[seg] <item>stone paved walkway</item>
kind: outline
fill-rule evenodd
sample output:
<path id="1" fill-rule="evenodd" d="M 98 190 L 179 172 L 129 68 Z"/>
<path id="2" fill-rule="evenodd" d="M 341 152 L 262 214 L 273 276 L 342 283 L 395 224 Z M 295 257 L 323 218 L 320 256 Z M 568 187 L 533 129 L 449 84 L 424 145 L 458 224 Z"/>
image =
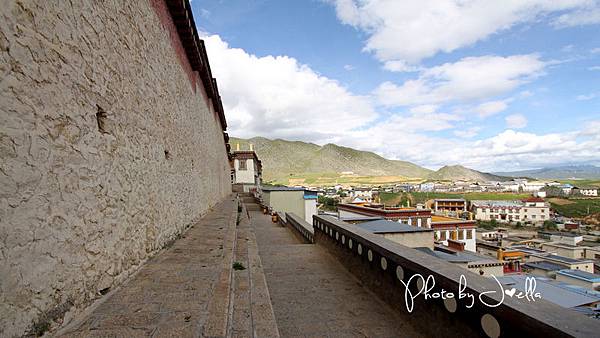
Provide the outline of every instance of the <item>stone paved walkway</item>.
<path id="1" fill-rule="evenodd" d="M 323 248 L 313 244 L 303 244 L 298 237 L 293 234 L 292 230 L 271 222 L 271 218 L 255 211 L 250 211 L 251 222 L 256 234 L 257 242 L 266 278 L 279 331 L 282 337 L 421 337 L 422 335 L 415 330 L 390 307 L 361 285 L 357 279 L 352 275 L 332 256 Z"/>
<path id="2" fill-rule="evenodd" d="M 214 208 L 169 248 L 145 264 L 137 274 L 120 289 L 108 296 L 107 300 L 94 309 L 92 313 L 74 327 L 66 330 L 61 336 L 72 337 L 194 337 L 222 332 L 227 325 L 227 318 L 229 311 L 231 264 L 235 242 L 235 219 L 237 215 L 237 204 L 233 198 L 229 198 Z"/>

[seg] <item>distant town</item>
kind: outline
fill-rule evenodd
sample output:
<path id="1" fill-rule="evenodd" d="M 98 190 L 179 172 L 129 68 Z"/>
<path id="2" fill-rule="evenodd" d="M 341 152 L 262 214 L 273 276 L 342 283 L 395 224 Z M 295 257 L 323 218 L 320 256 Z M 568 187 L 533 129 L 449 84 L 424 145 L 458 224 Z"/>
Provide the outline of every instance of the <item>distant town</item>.
<path id="1" fill-rule="evenodd" d="M 593 181 L 588 185 L 580 185 L 551 180 L 536 180 L 517 178 L 507 181 L 426 181 L 419 183 L 396 183 L 374 186 L 352 184 L 312 185 L 269 185 L 262 182 L 262 163 L 250 144 L 250 149 L 233 151 L 231 161 L 233 183 L 240 192 L 251 193 L 260 201 L 264 212 L 282 219 L 291 214 L 298 215 L 308 224 L 313 224 L 315 216 L 329 217 L 352 225 L 392 241 L 415 249 L 481 276 L 496 277 L 504 286 L 525 292 L 528 277 L 535 277 L 539 288 L 543 290 L 546 299 L 559 305 L 595 318 L 600 317 L 600 189 Z M 340 175 L 353 175 L 350 170 Z"/>

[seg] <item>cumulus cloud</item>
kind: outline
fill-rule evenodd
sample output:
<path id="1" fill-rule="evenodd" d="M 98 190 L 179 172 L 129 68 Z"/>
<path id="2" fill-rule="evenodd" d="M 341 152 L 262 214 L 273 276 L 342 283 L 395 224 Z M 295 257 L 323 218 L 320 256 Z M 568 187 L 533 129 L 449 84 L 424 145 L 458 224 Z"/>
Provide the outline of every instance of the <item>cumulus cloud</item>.
<path id="1" fill-rule="evenodd" d="M 456 130 L 453 133 L 455 136 L 463 138 L 470 138 L 474 137 L 478 134 L 481 129 L 480 127 L 472 127 L 464 129 Z"/>
<path id="2" fill-rule="evenodd" d="M 341 84 L 320 74 L 293 58 L 286 56 L 258 56 L 230 46 L 217 35 L 204 36 L 213 74 L 217 78 L 231 135 L 241 137 L 259 136 L 307 141 L 322 144 L 330 142 L 359 149 L 374 151 L 389 158 L 406 160 L 430 167 L 437 167 L 450 163 L 459 163 L 481 170 L 509 170 L 562 163 L 567 159 L 571 162 L 597 161 L 600 150 L 600 137 L 597 131 L 598 122 L 585 124 L 592 129 L 554 134 L 539 135 L 509 130 L 485 139 L 472 140 L 480 131 L 479 127 L 462 127 L 464 116 L 445 112 L 443 106 L 429 101 L 410 105 L 406 110 L 377 112 L 375 102 L 368 97 L 352 93 Z M 416 81 L 420 81 L 422 86 L 417 96 L 435 98 L 440 101 L 450 100 L 453 94 L 465 99 L 469 90 L 478 91 L 477 98 L 483 97 L 515 87 L 543 70 L 543 63 L 535 56 L 518 56 L 515 65 L 512 58 L 483 57 L 493 65 L 471 72 L 467 69 L 482 63 L 482 59 L 474 58 L 463 59 L 456 64 L 448 64 L 422 71 Z M 484 114 L 500 110 L 503 101 L 486 101 L 478 106 Z"/>
<path id="3" fill-rule="evenodd" d="M 288 56 L 258 56 L 250 54 L 241 49 L 231 47 L 217 35 L 204 37 L 211 63 L 211 69 L 218 80 L 220 91 L 231 129 L 231 133 L 242 137 L 260 135 L 287 138 L 301 138 L 311 141 L 322 141 L 338 133 L 345 133 L 376 118 L 375 112 L 368 97 L 353 94 L 336 81 L 319 74 L 307 66 Z"/>
<path id="4" fill-rule="evenodd" d="M 462 47 L 468 46 L 485 39 L 496 33 L 510 28 L 519 23 L 530 22 L 542 17 L 546 14 L 556 12 L 563 13 L 556 19 L 554 26 L 561 27 L 572 25 L 597 23 L 598 2 L 587 0 L 536 0 L 502 1 L 475 0 L 471 1 L 453 0 L 432 0 L 410 1 L 384 0 L 329 0 L 334 3 L 337 15 L 341 22 L 365 31 L 369 35 L 364 49 L 374 53 L 377 59 L 383 62 L 394 61 L 403 61 L 411 64 L 415 64 L 440 52 L 451 52 Z"/>
<path id="5" fill-rule="evenodd" d="M 509 91 L 543 73 L 546 63 L 540 59 L 538 55 L 530 54 L 528 55 L 515 55 L 506 57 L 496 56 L 466 57 L 454 63 L 447 63 L 424 70 L 419 74 L 418 78 L 409 80 L 400 85 L 388 81 L 383 83 L 375 90 L 375 94 L 381 104 L 389 106 L 417 105 L 422 104 L 436 104 L 451 101 L 462 101 L 489 98 Z M 495 107 L 488 107 L 488 109 L 500 108 L 497 102 Z"/>
<path id="6" fill-rule="evenodd" d="M 505 100 L 496 100 L 498 101 L 493 101 L 485 102 L 481 104 L 478 105 L 475 109 L 479 116 L 483 118 L 491 116 L 500 112 L 504 111 L 507 107 L 508 106 Z"/>
<path id="7" fill-rule="evenodd" d="M 553 22 L 554 26 L 560 28 L 576 26 L 598 24 L 600 23 L 600 2 L 596 1 L 592 1 L 588 6 L 582 9 L 561 15 Z"/>
<path id="8" fill-rule="evenodd" d="M 505 119 L 508 128 L 519 129 L 526 127 L 528 122 L 526 117 L 524 115 L 520 114 L 511 114 L 513 115 L 508 115 Z"/>

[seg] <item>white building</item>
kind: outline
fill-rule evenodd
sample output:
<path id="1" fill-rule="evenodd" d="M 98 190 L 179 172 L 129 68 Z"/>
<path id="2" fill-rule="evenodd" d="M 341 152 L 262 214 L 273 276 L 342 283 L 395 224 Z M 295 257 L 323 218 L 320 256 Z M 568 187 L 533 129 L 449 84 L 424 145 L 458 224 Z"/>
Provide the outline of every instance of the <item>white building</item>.
<path id="1" fill-rule="evenodd" d="M 235 172 L 233 184 L 237 184 L 242 186 L 245 193 L 259 188 L 262 183 L 262 165 L 255 152 L 253 151 L 251 145 L 251 150 L 247 151 L 243 151 L 237 150 L 233 152 L 232 156 L 234 163 L 234 170 Z"/>
<path id="2" fill-rule="evenodd" d="M 595 187 L 580 187 L 578 190 L 578 192 L 582 195 L 592 197 L 598 197 L 599 195 L 599 188 Z"/>
<path id="3" fill-rule="evenodd" d="M 495 220 L 499 222 L 528 222 L 540 224 L 550 218 L 550 207 L 543 199 L 531 197 L 521 201 L 471 201 L 472 212 L 474 212 L 476 220 L 490 221 Z"/>

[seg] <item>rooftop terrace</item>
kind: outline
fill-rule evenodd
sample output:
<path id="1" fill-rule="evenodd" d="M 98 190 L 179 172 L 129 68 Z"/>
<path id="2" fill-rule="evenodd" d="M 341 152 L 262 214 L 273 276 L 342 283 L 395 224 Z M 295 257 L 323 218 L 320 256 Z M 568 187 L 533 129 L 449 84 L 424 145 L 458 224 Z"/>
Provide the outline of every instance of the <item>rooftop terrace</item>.
<path id="1" fill-rule="evenodd" d="M 238 209 L 236 200 L 226 201 L 203 218 L 168 249 L 154 258 L 120 288 L 106 295 L 100 303 L 61 331 L 57 336 L 182 336 L 227 337 L 232 336 L 283 337 L 389 337 L 402 335 L 414 337 L 455 336 L 467 337 L 556 336 L 595 337 L 600 330 L 600 323 L 576 312 L 567 311 L 543 299 L 530 302 L 508 297 L 494 280 L 478 276 L 431 255 L 390 241 L 359 227 L 328 216 L 315 216 L 311 225 L 291 213 L 273 223 L 270 216 L 262 214 L 251 196 L 242 196 L 244 208 Z M 473 302 L 460 298 L 430 298 L 442 291 L 473 295 Z M 583 296 L 574 305 L 582 304 L 594 296 Z M 423 292 L 431 296 L 427 300 Z"/>

